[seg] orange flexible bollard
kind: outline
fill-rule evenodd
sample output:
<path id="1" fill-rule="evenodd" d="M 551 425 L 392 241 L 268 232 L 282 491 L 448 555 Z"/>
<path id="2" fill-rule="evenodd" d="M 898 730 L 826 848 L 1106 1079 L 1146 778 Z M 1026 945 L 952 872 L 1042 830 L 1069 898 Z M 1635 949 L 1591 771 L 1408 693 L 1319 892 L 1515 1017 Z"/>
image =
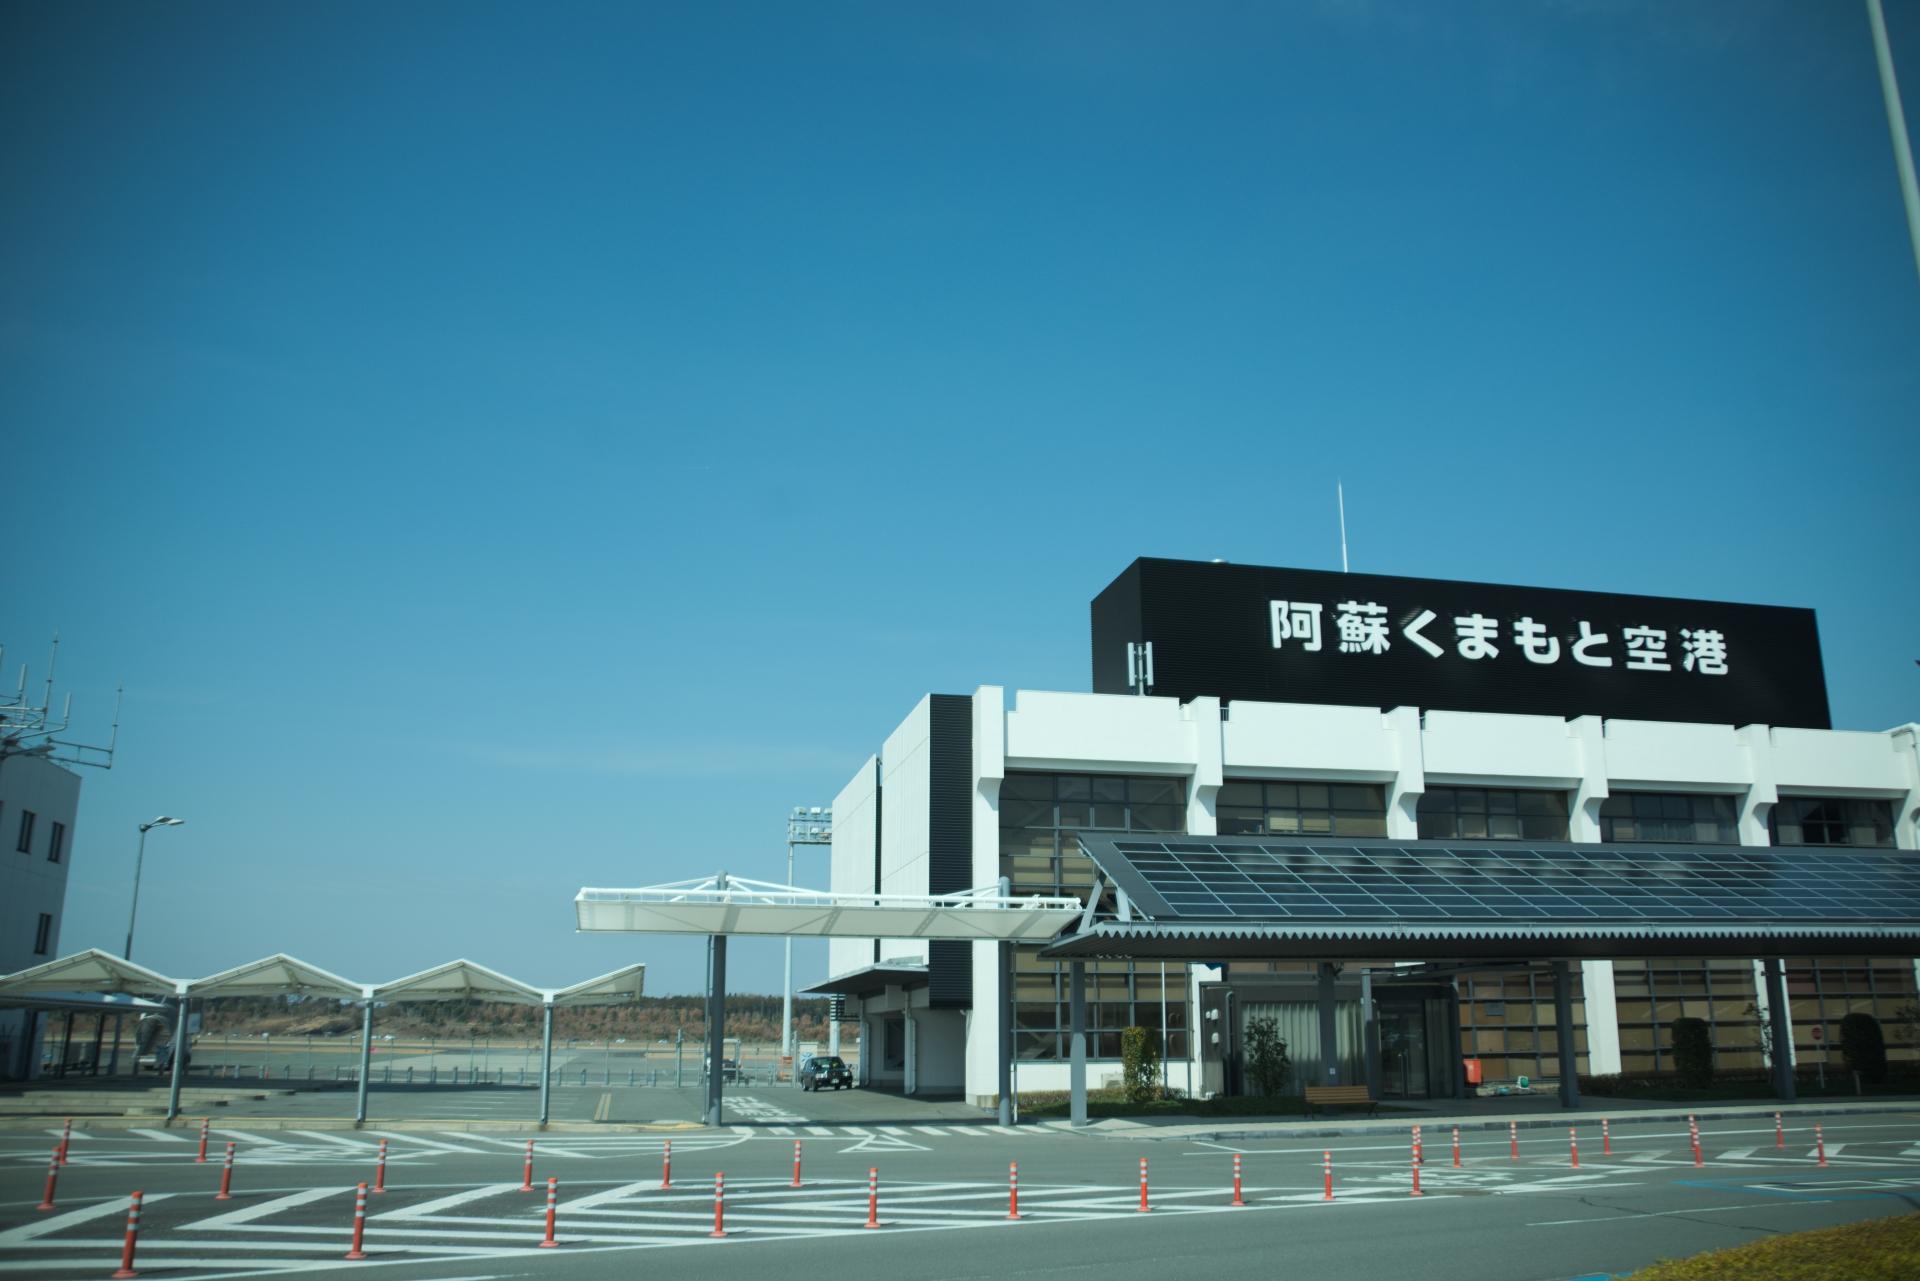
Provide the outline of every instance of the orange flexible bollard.
<path id="1" fill-rule="evenodd" d="M 1230 1204 L 1235 1207 L 1242 1207 L 1247 1204 L 1243 1198 L 1242 1191 L 1242 1155 L 1236 1152 L 1233 1156 L 1233 1197 Z"/>
<path id="2" fill-rule="evenodd" d="M 870 1167 L 869 1174 L 869 1194 L 868 1217 L 864 1227 L 870 1229 L 878 1229 L 881 1225 L 877 1216 L 877 1167 Z"/>
<path id="3" fill-rule="evenodd" d="M 1459 1129 L 1456 1125 L 1452 1130 L 1452 1166 L 1457 1169 L 1462 1167 L 1461 1149 Z"/>
<path id="4" fill-rule="evenodd" d="M 1330 1150 L 1323 1150 L 1324 1195 L 1322 1200 L 1330 1202 L 1334 1200 L 1333 1181 Z"/>
<path id="5" fill-rule="evenodd" d="M 368 1193 L 368 1186 L 364 1181 L 357 1184 L 351 1247 L 349 1251 L 344 1257 L 349 1260 L 361 1260 L 368 1257 L 363 1249 L 363 1245 L 366 1216 L 366 1201 Z"/>
<path id="6" fill-rule="evenodd" d="M 372 1191 L 377 1194 L 382 1194 L 386 1193 L 385 1181 L 388 1146 L 387 1138 L 380 1138 L 376 1161 L 376 1177 Z"/>
<path id="7" fill-rule="evenodd" d="M 547 1201 L 545 1221 L 545 1237 L 539 1244 L 539 1248 L 552 1248 L 558 1245 L 555 1235 L 557 1203 L 557 1176 L 549 1176 L 547 1183 Z"/>
<path id="8" fill-rule="evenodd" d="M 1824 1141 L 1821 1124 L 1816 1123 L 1814 1127 L 1815 1133 L 1818 1166 L 1823 1168 L 1829 1166 L 1824 1146 Z"/>
<path id="9" fill-rule="evenodd" d="M 1603 1145 L 1603 1156 L 1611 1156 L 1610 1131 L 1608 1119 L 1603 1118 L 1602 1123 Z"/>
<path id="10" fill-rule="evenodd" d="M 660 1185 L 661 1189 L 669 1189 L 671 1185 L 671 1140 L 665 1140 L 663 1150 L 663 1166 L 662 1181 Z"/>
<path id="11" fill-rule="evenodd" d="M 1579 1160 L 1577 1140 L 1577 1127 L 1569 1127 L 1570 1155 L 1570 1166 L 1575 1169 L 1579 1168 Z"/>
<path id="12" fill-rule="evenodd" d="M 1412 1185 L 1411 1196 L 1419 1197 L 1424 1195 L 1421 1188 L 1421 1163 L 1416 1153 L 1411 1163 L 1412 1173 Z"/>
<path id="13" fill-rule="evenodd" d="M 802 1144 L 800 1140 L 794 1140 L 792 1181 L 789 1186 L 793 1188 L 799 1188 L 803 1186 L 801 1177 L 802 1163 Z"/>
<path id="14" fill-rule="evenodd" d="M 534 1192 L 533 1177 L 534 1154 L 535 1140 L 528 1139 L 526 1145 L 523 1174 L 523 1184 L 518 1190 L 524 1192 Z"/>
<path id="15" fill-rule="evenodd" d="M 1776 1149 L 1782 1149 L 1786 1147 L 1784 1136 L 1783 1118 L 1781 1112 L 1775 1112 L 1776 1128 Z"/>
<path id="16" fill-rule="evenodd" d="M 56 1146 L 52 1153 L 42 1201 L 35 1208 L 39 1211 L 49 1211 L 55 1209 L 55 1197 L 58 1173 L 60 1166 L 60 1152 Z"/>
<path id="17" fill-rule="evenodd" d="M 64 1166 L 68 1163 L 72 1125 L 72 1118 L 66 1118 L 63 1129 L 63 1133 L 59 1147 L 59 1163 Z"/>
<path id="18" fill-rule="evenodd" d="M 1021 1217 L 1018 1207 L 1018 1196 L 1017 1161 L 1010 1162 L 1009 1189 L 1009 1206 L 1008 1219 L 1017 1219 Z"/>
<path id="19" fill-rule="evenodd" d="M 1142 1156 L 1139 1161 L 1140 1183 L 1140 1199 L 1138 1208 L 1139 1212 L 1149 1212 L 1150 1208 L 1148 1192 L 1148 1159 Z"/>
<path id="20" fill-rule="evenodd" d="M 713 1238 L 724 1238 L 727 1234 L 724 1227 L 724 1172 L 716 1172 L 714 1199 L 714 1228 L 708 1235 Z"/>
<path id="21" fill-rule="evenodd" d="M 231 1186 L 236 1145 L 233 1141 L 226 1144 L 226 1151 L 220 1188 L 214 1199 L 223 1200 L 232 1199 Z"/>
<path id="22" fill-rule="evenodd" d="M 206 1163 L 209 1137 L 210 1118 L 203 1118 L 199 1137 L 198 1154 L 196 1158 L 196 1163 Z"/>
<path id="23" fill-rule="evenodd" d="M 1517 1161 L 1519 1156 L 1517 1141 L 1517 1123 L 1511 1121 L 1509 1125 L 1510 1149 L 1510 1161 Z"/>
<path id="24" fill-rule="evenodd" d="M 110 1276 L 116 1281 L 126 1281 L 139 1275 L 134 1269 L 134 1263 L 143 1194 L 137 1190 L 131 1193 L 130 1204 L 120 1268 Z"/>

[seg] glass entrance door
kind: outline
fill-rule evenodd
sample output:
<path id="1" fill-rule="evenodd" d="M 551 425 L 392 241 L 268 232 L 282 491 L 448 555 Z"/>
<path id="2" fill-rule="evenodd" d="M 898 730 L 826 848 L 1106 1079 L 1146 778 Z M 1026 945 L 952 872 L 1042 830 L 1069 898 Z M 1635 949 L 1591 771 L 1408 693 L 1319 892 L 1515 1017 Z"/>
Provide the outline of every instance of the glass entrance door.
<path id="1" fill-rule="evenodd" d="M 1430 1094 L 1425 1003 L 1391 1004 L 1383 1002 L 1376 1006 L 1380 1046 L 1380 1089 L 1382 1097 L 1425 1098 Z"/>

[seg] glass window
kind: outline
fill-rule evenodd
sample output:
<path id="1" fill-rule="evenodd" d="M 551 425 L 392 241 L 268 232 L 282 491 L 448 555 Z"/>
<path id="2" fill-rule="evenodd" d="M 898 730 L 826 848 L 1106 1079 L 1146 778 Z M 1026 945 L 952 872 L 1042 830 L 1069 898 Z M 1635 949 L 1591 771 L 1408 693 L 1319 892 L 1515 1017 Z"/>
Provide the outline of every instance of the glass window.
<path id="1" fill-rule="evenodd" d="M 1229 781 L 1222 786 L 1216 802 L 1216 822 L 1220 834 L 1315 835 L 1336 835 L 1360 838 L 1386 836 L 1384 785 L 1274 782 L 1263 785 L 1248 781 Z"/>
<path id="2" fill-rule="evenodd" d="M 16 846 L 17 852 L 30 853 L 36 817 L 34 812 L 22 809 Z"/>
<path id="3" fill-rule="evenodd" d="M 38 955 L 46 955 L 49 949 L 51 927 L 53 918 L 49 913 L 39 913 L 34 948 L 34 953 Z"/>
<path id="4" fill-rule="evenodd" d="M 1738 844 L 1738 804 L 1733 796 L 1621 792 L 1603 800 L 1600 812 L 1601 841 L 1611 843 L 1703 843 Z"/>
<path id="5" fill-rule="evenodd" d="M 1430 789 L 1421 796 L 1418 811 L 1419 836 L 1424 839 L 1469 839 L 1566 841 L 1569 836 L 1567 798 L 1564 791 L 1451 787 Z"/>
<path id="6" fill-rule="evenodd" d="M 67 831 L 66 826 L 58 821 L 50 823 L 50 835 L 48 851 L 49 862 L 60 863 L 63 857 Z"/>
<path id="7" fill-rule="evenodd" d="M 1771 812 L 1770 826 L 1773 843 L 1779 845 L 1828 845 L 1893 847 L 1892 802 L 1885 800 L 1837 798 L 1782 797 Z"/>

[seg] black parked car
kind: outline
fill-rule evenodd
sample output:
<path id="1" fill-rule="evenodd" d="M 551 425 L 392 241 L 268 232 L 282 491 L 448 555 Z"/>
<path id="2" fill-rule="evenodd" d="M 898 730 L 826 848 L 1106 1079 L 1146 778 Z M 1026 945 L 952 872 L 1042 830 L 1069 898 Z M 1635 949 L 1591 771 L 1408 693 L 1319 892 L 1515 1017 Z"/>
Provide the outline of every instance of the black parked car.
<path id="1" fill-rule="evenodd" d="M 851 1088 L 853 1081 L 850 1069 L 841 1058 L 833 1056 L 816 1056 L 806 1061 L 801 1067 L 801 1086 L 803 1090 Z"/>

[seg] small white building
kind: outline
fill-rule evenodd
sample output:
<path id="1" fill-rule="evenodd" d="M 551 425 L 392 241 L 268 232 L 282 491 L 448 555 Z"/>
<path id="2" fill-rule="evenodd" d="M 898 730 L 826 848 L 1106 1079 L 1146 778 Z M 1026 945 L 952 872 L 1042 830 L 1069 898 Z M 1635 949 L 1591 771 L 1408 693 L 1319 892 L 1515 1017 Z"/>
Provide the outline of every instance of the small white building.
<path id="1" fill-rule="evenodd" d="M 0 756 L 0 871 L 0 973 L 11 973 L 57 958 L 81 783 L 78 774 L 40 755 L 15 753 Z M 33 1075 L 37 1067 L 39 1028 L 44 1016 L 33 1010 L 0 1010 L 0 1078 L 24 1079 Z"/>
<path id="2" fill-rule="evenodd" d="M 1082 831 L 1458 840 L 1920 848 L 1920 725 L 1864 733 L 1745 719 L 1738 705 L 1815 708 L 1803 718 L 1825 722 L 1824 684 L 1806 611 L 1486 587 L 1498 609 L 1457 615 L 1463 637 L 1493 635 L 1507 652 L 1471 669 L 1452 646 L 1417 646 L 1401 634 L 1436 617 L 1420 598 L 1473 592 L 1475 585 L 1168 562 L 1138 562 L 1094 604 L 1096 693 L 980 689 L 923 697 L 834 798 L 832 891 L 928 895 L 1009 881 L 1015 892 L 1086 894 L 1094 873 L 1075 836 Z M 1386 960 L 1341 969 L 1336 1057 L 1349 1081 L 1365 1075 L 1385 1097 L 1451 1096 L 1462 1091 L 1460 1060 L 1476 1060 L 1487 1082 L 1553 1076 L 1557 1050 L 1550 981 L 1543 966 L 1417 966 Z M 861 1023 L 862 1071 L 872 1083 L 991 1102 L 996 1097 L 1007 992 L 1000 943 L 833 940 L 826 989 L 845 993 L 845 1018 Z M 1319 1079 L 1313 962 L 1296 959 L 1214 966 L 1107 960 L 1086 966 L 1091 1084 L 1118 1081 L 1121 1028 L 1163 1029 L 1170 1086 L 1199 1093 L 1236 1090 L 1239 1037 L 1249 1017 L 1272 1017 L 1295 1051 L 1296 1081 Z M 1722 1068 L 1759 1067 L 1765 1004 L 1757 960 L 1581 961 L 1574 1033 L 1580 1071 L 1597 1074 L 1670 1069 L 1665 1028 L 1684 1013 L 1711 1022 Z M 1827 1054 L 1844 1013 L 1867 1009 L 1882 1018 L 1894 1059 L 1920 1056 L 1898 1014 L 1920 991 L 1912 957 L 1786 960 L 1794 1049 L 1802 1060 Z M 1673 663 L 1643 684 L 1623 668 L 1553 671 L 1509 637 L 1558 636 L 1590 657 L 1639 616 L 1713 622 L 1721 666 L 1772 663 L 1763 682 L 1744 688 L 1680 663 L 1678 622 Z M 1011 962 L 1018 1092 L 1067 1089 L 1067 967 L 1018 944 Z M 1332 617 L 1375 595 L 1400 667 L 1375 683 L 1364 651 L 1334 652 Z M 1310 590 L 1324 590 L 1328 633 L 1313 649 L 1279 621 Z M 1320 693 L 1312 700 L 1234 697 L 1253 680 Z M 1152 609 L 1156 568 L 1184 593 L 1165 616 Z M 1126 642 L 1102 619 L 1116 590 L 1129 595 Z M 1248 651 L 1243 672 L 1215 663 L 1207 647 Z M 1464 707 L 1488 700 L 1505 709 L 1530 700 L 1560 709 L 1543 714 Z M 1726 721 L 1677 720 L 1705 696 Z M 1399 697 L 1431 689 L 1441 708 Z M 1659 715 L 1611 715 L 1619 705 Z"/>

